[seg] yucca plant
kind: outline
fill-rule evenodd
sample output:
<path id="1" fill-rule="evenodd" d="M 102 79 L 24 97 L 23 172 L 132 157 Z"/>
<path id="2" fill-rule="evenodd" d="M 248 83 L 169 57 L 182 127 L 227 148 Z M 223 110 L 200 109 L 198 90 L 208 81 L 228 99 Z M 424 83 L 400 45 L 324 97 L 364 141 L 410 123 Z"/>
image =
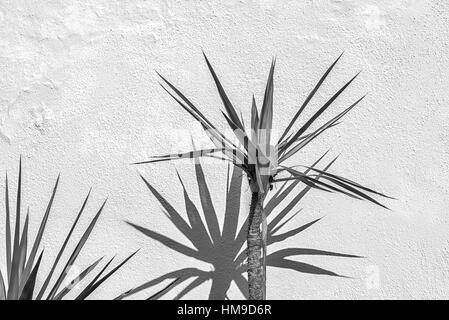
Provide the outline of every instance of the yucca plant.
<path id="1" fill-rule="evenodd" d="M 294 130 L 294 126 L 305 109 L 338 61 L 341 55 L 336 60 L 326 71 L 294 115 L 277 141 L 272 136 L 275 58 L 272 62 L 266 86 L 261 111 L 258 110 L 254 96 L 252 102 L 250 127 L 246 129 L 243 119 L 236 110 L 224 90 L 208 58 L 204 55 L 209 70 L 212 76 L 225 109 L 222 113 L 235 138 L 228 137 L 217 129 L 191 101 L 177 88 L 160 74 L 162 81 L 161 85 L 169 95 L 199 123 L 216 148 L 197 150 L 179 154 L 172 154 L 153 157 L 149 160 L 136 163 L 141 164 L 187 158 L 212 157 L 231 162 L 245 172 L 252 192 L 249 214 L 249 220 L 247 236 L 247 249 L 249 298 L 257 300 L 264 299 L 266 290 L 265 286 L 266 242 L 267 237 L 266 214 L 263 209 L 264 200 L 274 183 L 284 181 L 299 181 L 310 187 L 324 191 L 341 193 L 356 199 L 364 199 L 381 206 L 386 207 L 371 196 L 387 197 L 385 195 L 345 178 L 314 168 L 307 174 L 297 170 L 298 165 L 292 166 L 285 163 L 324 132 L 335 125 L 365 97 L 361 97 L 343 111 L 314 130 L 310 128 L 356 78 L 358 74 L 352 78 L 333 95 L 303 124 Z"/>
<path id="2" fill-rule="evenodd" d="M 76 244 L 67 261 L 62 263 L 62 257 L 77 225 L 84 211 L 91 193 L 88 193 L 55 259 L 51 263 L 50 271 L 43 275 L 39 273 L 41 264 L 45 259 L 44 249 L 40 246 L 46 228 L 60 179 L 58 176 L 45 212 L 35 238 L 33 242 L 29 243 L 28 229 L 29 225 L 29 211 L 28 209 L 23 227 L 21 229 L 22 207 L 22 163 L 20 159 L 18 176 L 14 231 L 11 230 L 11 214 L 8 175 L 6 173 L 5 192 L 5 202 L 6 222 L 5 226 L 6 270 L 0 270 L 0 300 L 61 300 L 68 294 L 89 275 L 94 275 L 92 279 L 86 283 L 83 290 L 75 296 L 76 300 L 86 299 L 103 283 L 114 274 L 135 255 L 137 251 L 127 257 L 113 268 L 109 268 L 115 258 L 108 260 L 98 271 L 100 264 L 104 257 L 97 260 L 81 271 L 71 279 L 67 279 L 71 269 L 82 250 L 97 222 L 106 204 L 105 200 Z M 40 288 L 36 288 L 36 279 L 40 276 L 44 281 Z M 58 267 L 62 267 L 61 271 L 55 272 Z"/>
<path id="3" fill-rule="evenodd" d="M 239 228 L 240 204 L 242 185 L 242 171 L 238 168 L 234 168 L 230 173 L 229 166 L 226 193 L 226 202 L 223 226 L 220 228 L 217 215 L 217 211 L 211 200 L 210 191 L 201 165 L 196 163 L 195 167 L 198 190 L 201 206 L 195 204 L 191 199 L 181 178 L 179 179 L 182 186 L 187 220 L 142 176 L 143 181 L 161 205 L 171 222 L 193 245 L 194 249 L 187 246 L 180 241 L 166 236 L 156 231 L 128 222 L 133 227 L 150 238 L 181 254 L 210 264 L 214 269 L 207 271 L 192 267 L 183 268 L 170 272 L 152 280 L 128 292 L 123 298 L 130 296 L 139 292 L 159 285 L 166 280 L 177 279 L 177 283 L 172 288 L 179 286 L 184 282 L 193 279 L 190 283 L 177 293 L 174 299 L 180 299 L 192 290 L 207 281 L 211 281 L 209 299 L 220 300 L 228 298 L 227 293 L 233 281 L 244 296 L 248 299 L 248 289 L 247 280 L 243 275 L 246 271 L 245 255 L 244 246 L 246 239 L 248 218 Z M 306 230 L 322 219 L 316 219 L 296 228 L 285 231 L 281 231 L 297 214 L 295 208 L 301 200 L 310 190 L 310 186 L 303 187 L 298 194 L 293 195 L 300 181 L 288 181 L 283 184 L 267 202 L 264 208 L 267 217 L 270 221 L 267 230 L 267 246 L 280 243 Z M 327 256 L 353 258 L 359 258 L 359 256 L 309 248 L 283 248 L 267 255 L 267 266 L 287 269 L 308 274 L 344 277 L 339 274 L 321 267 L 299 261 L 288 259 L 297 256 Z M 294 196 L 286 203 L 285 199 L 292 195 Z M 312 167 L 319 163 L 320 158 Z"/>

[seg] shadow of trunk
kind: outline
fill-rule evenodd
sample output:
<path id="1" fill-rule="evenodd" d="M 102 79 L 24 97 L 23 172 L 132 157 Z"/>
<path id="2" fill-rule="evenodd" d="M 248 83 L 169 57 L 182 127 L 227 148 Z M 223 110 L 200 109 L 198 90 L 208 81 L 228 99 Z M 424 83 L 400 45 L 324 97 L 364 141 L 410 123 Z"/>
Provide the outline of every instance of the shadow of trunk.
<path id="1" fill-rule="evenodd" d="M 227 276 L 227 274 L 233 273 L 228 270 L 227 271 L 219 272 L 216 277 L 212 278 L 212 285 L 210 290 L 209 299 L 210 300 L 225 300 L 227 297 L 227 293 L 233 280 L 230 276 Z"/>

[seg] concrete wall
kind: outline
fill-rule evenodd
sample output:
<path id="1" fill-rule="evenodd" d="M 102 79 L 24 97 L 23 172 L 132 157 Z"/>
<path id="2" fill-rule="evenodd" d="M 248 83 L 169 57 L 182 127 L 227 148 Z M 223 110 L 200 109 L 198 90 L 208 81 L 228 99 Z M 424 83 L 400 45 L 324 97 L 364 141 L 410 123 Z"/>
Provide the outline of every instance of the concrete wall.
<path id="1" fill-rule="evenodd" d="M 101 255 L 122 257 L 141 247 L 140 253 L 93 297 L 110 299 L 125 290 L 170 271 L 189 266 L 209 271 L 211 266 L 175 252 L 140 234 L 123 222 L 129 220 L 155 230 L 188 245 L 188 241 L 176 230 L 138 176 L 138 170 L 185 216 L 182 188 L 175 175 L 177 167 L 193 200 L 200 207 L 193 167 L 190 162 L 166 163 L 137 167 L 129 163 L 181 148 L 176 133 L 197 130 L 196 124 L 158 85 L 156 69 L 183 89 L 215 123 L 224 123 L 219 110 L 221 103 L 202 57 L 201 48 L 208 54 L 232 100 L 249 122 L 251 97 L 254 92 L 260 105 L 271 59 L 276 54 L 275 97 L 275 127 L 282 129 L 329 64 L 344 50 L 344 56 L 305 115 L 307 116 L 356 72 L 363 70 L 360 76 L 322 120 L 328 119 L 361 95 L 368 93 L 366 100 L 345 118 L 344 122 L 299 154 L 291 163 L 308 164 L 331 147 L 329 158 L 341 154 L 332 171 L 394 196 L 399 200 L 385 202 L 393 211 L 341 196 L 312 191 L 297 207 L 304 210 L 290 222 L 291 229 L 319 217 L 325 218 L 303 233 L 283 243 L 280 247 L 305 247 L 363 255 L 364 260 L 327 257 L 294 257 L 299 261 L 308 262 L 353 278 L 341 278 L 303 274 L 288 270 L 269 268 L 267 297 L 275 299 L 449 298 L 449 248 L 448 244 L 449 208 L 449 83 L 447 76 L 449 69 L 449 4 L 443 1 L 406 0 L 394 1 L 285 1 L 275 0 L 181 1 L 177 0 L 125 1 L 39 1 L 1 0 L 0 8 L 0 172 L 8 171 L 14 183 L 20 154 L 24 162 L 24 203 L 31 208 L 31 231 L 34 236 L 57 174 L 61 172 L 62 180 L 44 242 L 47 256 L 42 271 L 47 270 L 89 188 L 93 186 L 93 196 L 83 226 L 105 198 L 109 197 L 105 212 L 77 264 L 80 268 Z M 224 219 L 226 164 L 216 162 L 204 165 L 219 219 Z M 187 298 L 208 298 L 210 281 L 188 293 Z M 241 210 L 246 210 L 249 194 L 248 186 L 244 185 Z M 228 294 L 231 299 L 242 297 L 234 284 Z M 145 297 L 157 288 L 135 297 Z M 4 256 L 2 252 L 0 262 L 4 269 Z M 3 221 L 0 236 L 4 237 Z"/>

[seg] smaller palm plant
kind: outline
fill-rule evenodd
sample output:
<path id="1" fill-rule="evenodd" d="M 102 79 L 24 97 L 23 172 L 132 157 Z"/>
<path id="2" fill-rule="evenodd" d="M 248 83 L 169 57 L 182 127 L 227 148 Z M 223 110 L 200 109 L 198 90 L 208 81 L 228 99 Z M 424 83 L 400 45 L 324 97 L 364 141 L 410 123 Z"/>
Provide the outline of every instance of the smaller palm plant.
<path id="1" fill-rule="evenodd" d="M 211 272 L 192 267 L 188 267 L 170 272 L 152 280 L 126 293 L 121 298 L 127 297 L 149 288 L 157 286 L 167 280 L 173 279 L 177 280 L 174 288 L 186 281 L 193 280 L 175 296 L 175 300 L 181 298 L 198 286 L 208 281 L 212 281 L 209 296 L 210 300 L 224 300 L 233 281 L 244 296 L 248 299 L 248 289 L 247 280 L 244 276 L 247 267 L 245 261 L 246 255 L 243 249 L 245 241 L 248 219 L 238 228 L 238 224 L 240 213 L 240 201 L 242 185 L 242 171 L 236 167 L 228 176 L 226 195 L 226 205 L 223 225 L 220 231 L 216 209 L 211 200 L 209 188 L 204 176 L 203 170 L 200 164 L 195 164 L 196 177 L 202 210 L 201 215 L 199 208 L 191 199 L 180 177 L 178 177 L 183 188 L 185 208 L 188 218 L 187 222 L 178 211 L 142 176 L 141 177 L 148 188 L 162 206 L 166 214 L 174 225 L 193 245 L 193 249 L 174 239 L 169 238 L 157 232 L 129 222 L 130 225 L 148 237 L 161 243 L 173 250 L 184 255 L 209 264 L 214 268 Z M 294 229 L 282 232 L 287 223 L 296 216 L 294 209 L 304 196 L 311 190 L 311 186 L 306 186 L 285 205 L 283 204 L 296 188 L 300 181 L 287 181 L 280 188 L 267 202 L 264 209 L 270 219 L 267 229 L 267 246 L 280 243 L 306 230 L 322 218 L 314 220 Z M 321 267 L 290 259 L 295 256 L 305 256 L 309 255 L 354 258 L 359 258 L 359 256 L 308 248 L 287 248 L 270 253 L 267 257 L 267 266 L 292 270 L 300 273 L 333 276 L 341 275 Z M 322 157 L 310 167 L 314 168 Z M 202 222 L 204 217 L 206 224 Z"/>
<path id="2" fill-rule="evenodd" d="M 5 196 L 6 223 L 5 227 L 6 265 L 6 272 L 0 271 L 0 300 L 40 300 L 44 299 L 51 300 L 60 300 L 70 293 L 73 289 L 77 285 L 96 270 L 103 258 L 98 259 L 76 275 L 71 281 L 67 283 L 69 272 L 83 248 L 96 224 L 106 204 L 105 200 L 78 241 L 66 262 L 62 265 L 62 269 L 59 273 L 55 273 L 74 231 L 84 211 L 91 192 L 88 193 L 52 265 L 50 270 L 44 277 L 43 285 L 36 289 L 36 282 L 41 264 L 44 258 L 44 249 L 40 246 L 47 224 L 59 182 L 58 176 L 35 239 L 29 246 L 28 232 L 29 224 L 29 209 L 26 216 L 23 228 L 21 230 L 22 196 L 22 164 L 20 160 L 18 178 L 14 234 L 12 238 L 11 217 L 8 176 L 6 174 Z M 114 268 L 107 271 L 115 258 L 109 259 L 93 278 L 74 299 L 79 300 L 86 299 L 103 283 L 114 274 L 138 252 L 136 251 L 117 264 Z M 56 279 L 51 286 L 52 279 Z"/>

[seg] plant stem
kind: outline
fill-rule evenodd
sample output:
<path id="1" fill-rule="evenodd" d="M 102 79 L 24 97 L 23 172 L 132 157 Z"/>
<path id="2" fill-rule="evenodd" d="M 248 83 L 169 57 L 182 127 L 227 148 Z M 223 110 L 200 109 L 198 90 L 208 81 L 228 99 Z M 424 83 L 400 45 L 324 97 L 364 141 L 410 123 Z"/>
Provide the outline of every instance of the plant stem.
<path id="1" fill-rule="evenodd" d="M 247 240 L 248 281 L 249 295 L 250 300 L 265 300 L 265 282 L 264 267 L 262 261 L 263 238 L 261 226 L 262 222 L 263 204 L 264 194 L 260 192 L 252 192 L 249 216 Z"/>

